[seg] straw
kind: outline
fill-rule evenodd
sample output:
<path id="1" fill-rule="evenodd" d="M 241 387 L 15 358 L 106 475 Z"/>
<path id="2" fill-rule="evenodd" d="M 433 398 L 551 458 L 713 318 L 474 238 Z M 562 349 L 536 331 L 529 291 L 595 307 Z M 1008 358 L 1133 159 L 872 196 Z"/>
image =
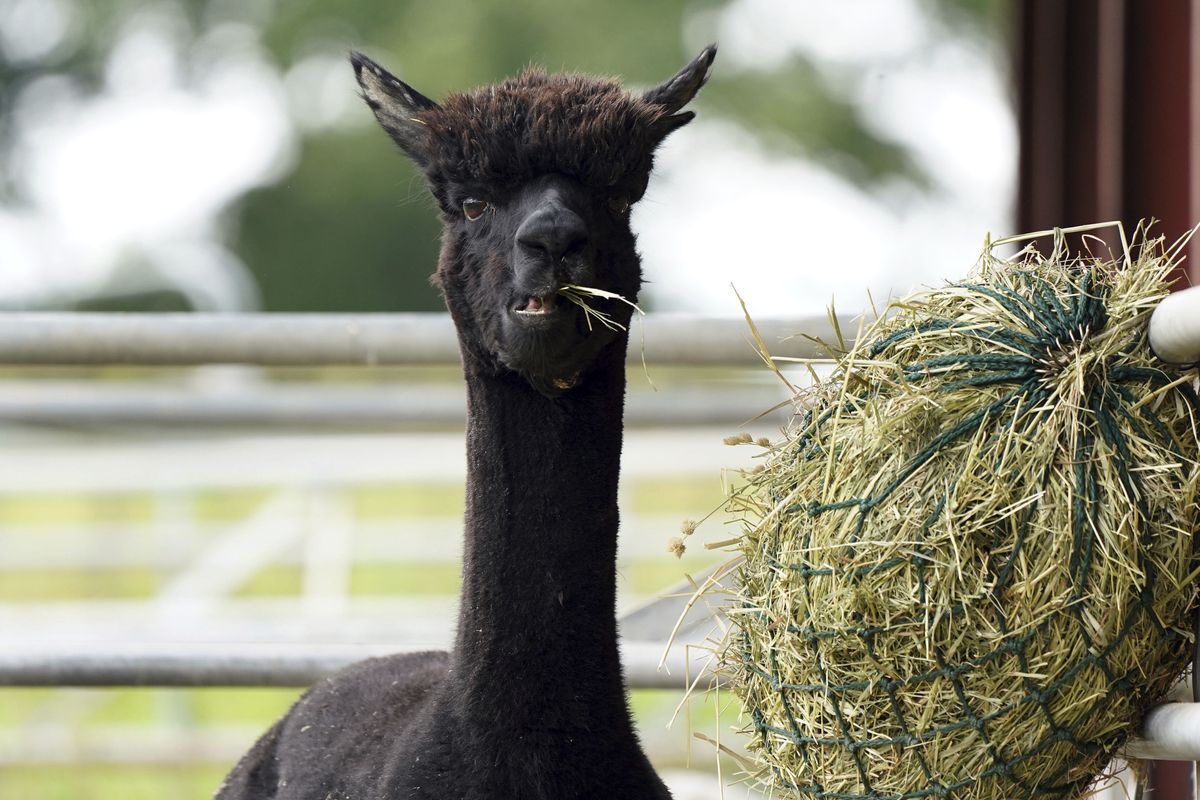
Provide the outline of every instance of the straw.
<path id="1" fill-rule="evenodd" d="M 748 523 L 735 548 L 745 557 L 721 664 L 744 703 L 750 750 L 760 766 L 757 776 L 774 797 L 993 800 L 1042 797 L 1079 798 L 1188 663 L 1198 574 L 1192 541 L 1200 519 L 1199 404 L 1189 374 L 1156 360 L 1147 344 L 1147 319 L 1167 288 L 1178 251 L 1140 231 L 1114 257 L 1071 256 L 1059 230 L 1050 257 L 1030 247 L 1004 260 L 987 251 L 969 280 L 895 300 L 840 357 L 828 380 L 795 396 L 795 420 L 757 474 L 729 499 L 729 511 Z"/>
<path id="2" fill-rule="evenodd" d="M 558 289 L 558 293 L 581 309 L 589 332 L 593 332 L 593 321 L 613 332 L 623 332 L 627 330 L 626 326 L 614 320 L 610 314 L 594 306 L 587 301 L 588 297 L 616 301 L 628 306 L 642 318 L 646 314 L 638 304 L 619 294 L 596 288 L 574 284 L 567 284 Z M 657 391 L 653 381 L 650 376 L 645 353 L 645 330 L 643 325 L 640 329 L 640 353 L 643 372 L 649 385 Z"/>

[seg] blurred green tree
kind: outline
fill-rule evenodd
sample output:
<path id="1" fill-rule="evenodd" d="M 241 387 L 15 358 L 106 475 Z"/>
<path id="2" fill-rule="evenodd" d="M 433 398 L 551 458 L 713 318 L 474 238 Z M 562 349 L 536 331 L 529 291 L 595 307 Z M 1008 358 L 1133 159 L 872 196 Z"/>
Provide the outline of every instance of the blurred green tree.
<path id="1" fill-rule="evenodd" d="M 195 49 L 206 33 L 230 21 L 253 24 L 279 70 L 287 71 L 315 52 L 342 53 L 351 48 L 364 49 L 430 97 L 507 76 L 532 63 L 558 69 L 620 74 L 632 85 L 648 85 L 669 75 L 688 58 L 682 35 L 687 18 L 724 7 L 730 0 L 616 0 L 604 4 L 535 0 L 345 0 L 334 5 L 295 0 L 285 3 L 185 0 L 181 7 L 190 25 L 182 45 Z M 364 107 L 361 124 L 304 127 L 295 167 L 274 185 L 249 192 L 227 212 L 228 243 L 254 274 L 265 310 L 437 310 L 442 304 L 427 281 L 436 261 L 438 225 L 418 175 L 373 124 Z M 734 120 L 769 148 L 785 148 L 815 158 L 862 186 L 899 178 L 920 186 L 925 178 L 904 148 L 873 131 L 843 90 L 801 55 L 793 55 L 773 70 L 717 72 L 698 104 L 702 112 Z M 44 74 L 68 75 L 82 93 L 100 92 L 106 63 L 124 19 L 135 11 L 171 0 L 125 0 L 121 2 L 74 4 L 72 34 L 42 59 L 7 59 L 0 48 L 0 205 L 23 200 L 9 179 L 17 100 L 31 81 Z M 924 7 L 944 25 L 964 34 L 993 39 L 1007 34 L 1007 0 L 924 0 Z M 156 293 L 101 302 L 100 308 L 166 308 L 179 304 Z"/>

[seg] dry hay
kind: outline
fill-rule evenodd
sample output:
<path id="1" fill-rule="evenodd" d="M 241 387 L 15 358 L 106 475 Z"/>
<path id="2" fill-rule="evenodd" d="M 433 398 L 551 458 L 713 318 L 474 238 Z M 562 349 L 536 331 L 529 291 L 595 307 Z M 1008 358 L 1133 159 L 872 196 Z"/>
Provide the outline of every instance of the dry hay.
<path id="1" fill-rule="evenodd" d="M 797 397 L 796 420 L 763 469 L 729 503 L 748 523 L 739 545 L 745 557 L 724 665 L 745 705 L 752 750 L 773 796 L 894 799 L 1078 797 L 1184 669 L 1189 657 L 1196 574 L 1192 538 L 1198 527 L 1198 404 L 1190 373 L 1155 360 L 1147 343 L 1147 317 L 1164 295 L 1173 257 L 1159 240 L 1139 244 L 1114 260 L 1068 257 L 1060 235 L 1050 258 L 1028 249 L 1005 261 L 986 253 L 970 280 L 896 301 L 837 362 L 833 376 Z"/>

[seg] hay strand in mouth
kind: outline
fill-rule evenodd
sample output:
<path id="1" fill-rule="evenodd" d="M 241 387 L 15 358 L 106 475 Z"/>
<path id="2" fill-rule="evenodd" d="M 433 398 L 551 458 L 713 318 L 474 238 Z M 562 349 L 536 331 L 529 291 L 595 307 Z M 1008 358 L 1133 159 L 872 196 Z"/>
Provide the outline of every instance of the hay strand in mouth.
<path id="1" fill-rule="evenodd" d="M 638 304 L 619 294 L 596 288 L 572 284 L 566 284 L 558 290 L 558 293 L 582 309 L 589 332 L 593 330 L 592 324 L 593 318 L 599 324 L 614 332 L 625 332 L 627 328 L 613 319 L 610 315 L 596 308 L 586 301 L 586 297 L 594 297 L 621 302 L 629 306 L 641 317 L 645 317 L 645 313 Z M 648 383 L 657 392 L 657 388 L 650 376 L 645 354 L 645 331 L 643 326 L 640 330 L 640 356 L 644 374 Z"/>
<path id="2" fill-rule="evenodd" d="M 1191 540 L 1200 525 L 1200 405 L 1189 372 L 1159 362 L 1147 346 L 1147 320 L 1164 295 L 1177 252 L 1140 231 L 1112 258 L 1070 255 L 1060 231 L 1049 257 L 1029 247 L 1004 260 L 987 250 L 969 280 L 894 301 L 839 358 L 832 377 L 795 397 L 795 419 L 758 474 L 729 499 L 728 511 L 748 523 L 735 548 L 745 557 L 722 663 L 746 709 L 749 744 L 773 797 L 889 800 L 950 797 L 960 800 L 1079 797 L 1187 665 L 1198 569 Z"/>
<path id="3" fill-rule="evenodd" d="M 618 301 L 629 306 L 640 315 L 644 316 L 644 311 L 634 302 L 619 294 L 596 288 L 572 284 L 567 284 L 558 289 L 558 293 L 568 300 L 581 308 L 589 331 L 593 330 L 592 325 L 593 321 L 612 331 L 627 331 L 626 326 L 614 320 L 611 316 L 588 303 L 586 298 L 593 297 Z"/>

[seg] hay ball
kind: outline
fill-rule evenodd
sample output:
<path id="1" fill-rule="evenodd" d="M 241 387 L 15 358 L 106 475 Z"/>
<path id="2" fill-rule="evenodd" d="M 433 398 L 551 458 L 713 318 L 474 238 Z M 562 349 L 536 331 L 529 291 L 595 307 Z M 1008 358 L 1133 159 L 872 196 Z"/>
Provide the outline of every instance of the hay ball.
<path id="1" fill-rule="evenodd" d="M 988 800 L 1079 796 L 1183 670 L 1189 658 L 1197 575 L 1192 540 L 1198 526 L 1198 404 L 1189 373 L 1156 361 L 1147 343 L 1147 317 L 1165 293 L 1171 261 L 1156 242 L 1139 246 L 1125 263 L 1065 258 L 1061 246 L 1048 259 L 1031 250 L 1004 262 L 987 255 L 969 281 L 897 300 L 838 362 L 832 377 L 798 398 L 795 421 L 767 464 L 730 503 L 749 523 L 740 544 L 745 560 L 724 665 L 745 705 L 751 747 L 773 796 L 887 799 L 937 797 Z"/>

